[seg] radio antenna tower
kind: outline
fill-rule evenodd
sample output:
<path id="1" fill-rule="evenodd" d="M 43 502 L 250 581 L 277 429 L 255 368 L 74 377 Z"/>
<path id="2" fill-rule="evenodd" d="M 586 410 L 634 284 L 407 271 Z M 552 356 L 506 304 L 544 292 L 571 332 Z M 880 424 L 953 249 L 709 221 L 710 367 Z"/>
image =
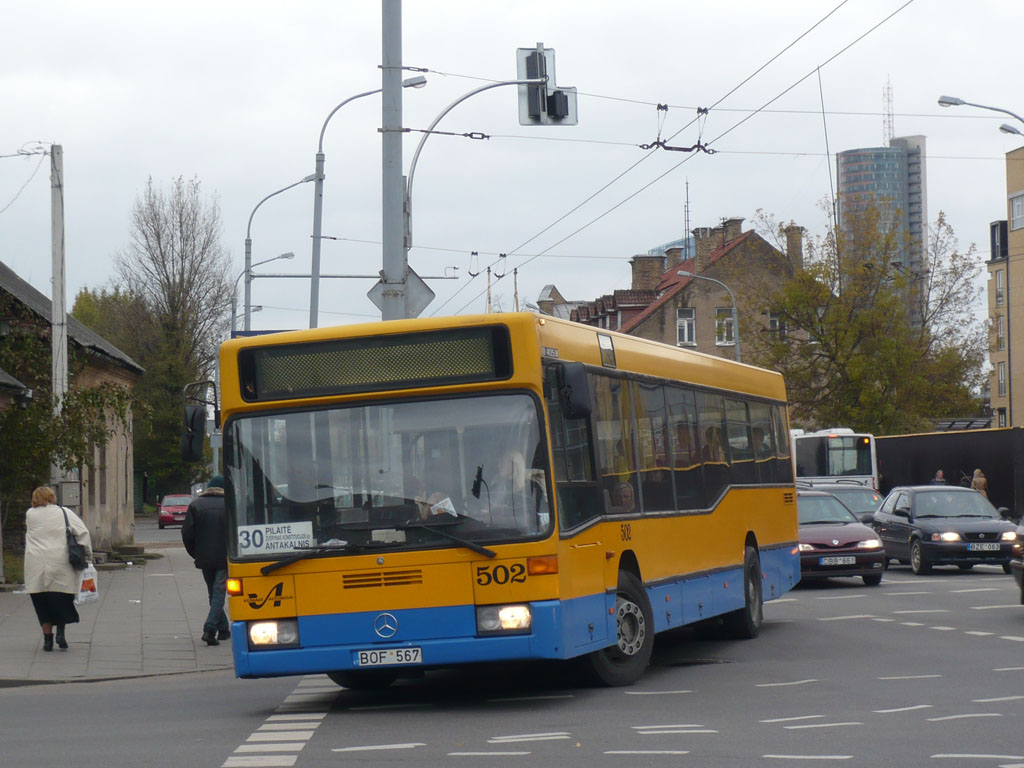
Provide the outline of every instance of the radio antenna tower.
<path id="1" fill-rule="evenodd" d="M 887 77 L 887 82 L 882 91 L 883 97 L 883 140 L 885 146 L 889 146 L 894 135 L 893 104 L 893 93 L 891 84 L 891 80 Z"/>

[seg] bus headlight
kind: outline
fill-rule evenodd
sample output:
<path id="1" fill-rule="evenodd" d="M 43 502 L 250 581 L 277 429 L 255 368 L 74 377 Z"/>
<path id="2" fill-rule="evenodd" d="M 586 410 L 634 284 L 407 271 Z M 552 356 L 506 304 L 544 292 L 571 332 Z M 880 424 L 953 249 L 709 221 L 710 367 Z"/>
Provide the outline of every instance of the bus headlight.
<path id="1" fill-rule="evenodd" d="M 252 650 L 290 647 L 296 647 L 299 643 L 298 625 L 296 619 L 278 619 L 250 623 L 248 629 L 249 643 Z"/>
<path id="2" fill-rule="evenodd" d="M 518 604 L 513 605 L 478 606 L 476 610 L 477 635 L 529 633 L 533 621 L 529 605 Z"/>

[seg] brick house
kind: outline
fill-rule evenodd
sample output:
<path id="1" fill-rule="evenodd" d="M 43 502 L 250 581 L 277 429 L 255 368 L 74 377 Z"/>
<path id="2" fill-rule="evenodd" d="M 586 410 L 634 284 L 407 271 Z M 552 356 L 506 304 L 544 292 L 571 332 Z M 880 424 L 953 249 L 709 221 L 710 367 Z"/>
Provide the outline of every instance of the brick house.
<path id="1" fill-rule="evenodd" d="M 127 429 L 118 429 L 104 447 L 93 446 L 94 458 L 92 465 L 81 468 L 79 504 L 63 502 L 79 513 L 89 528 L 94 549 L 109 550 L 115 544 L 133 541 L 134 529 L 132 432 L 130 424 Z M 86 387 L 108 382 L 132 389 L 143 370 L 135 361 L 70 315 L 66 319 L 69 345 L 74 345 L 86 363 L 72 383 L 72 387 Z M 52 301 L 0 261 L 0 335 L 27 333 L 49 337 Z M 29 396 L 27 387 L 8 373 L 0 371 L 0 409 L 16 407 L 17 398 Z"/>

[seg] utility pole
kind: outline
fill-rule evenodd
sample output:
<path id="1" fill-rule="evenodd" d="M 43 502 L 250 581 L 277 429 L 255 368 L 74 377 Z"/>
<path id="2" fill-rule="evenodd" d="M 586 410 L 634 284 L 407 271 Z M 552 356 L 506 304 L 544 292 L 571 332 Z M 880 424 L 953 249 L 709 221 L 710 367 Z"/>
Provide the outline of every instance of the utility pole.
<path id="1" fill-rule="evenodd" d="M 52 278 L 51 345 L 52 391 L 55 413 L 59 416 L 68 388 L 68 347 L 66 313 L 65 268 L 64 200 L 63 190 L 64 186 L 62 145 L 51 145 L 51 259 Z M 64 473 L 55 463 L 51 468 L 51 477 L 58 495 L 58 501 L 64 505 L 63 488 Z"/>
<path id="2" fill-rule="evenodd" d="M 406 254 L 403 241 L 404 227 L 403 207 L 405 194 L 402 170 L 402 53 L 401 0 L 382 0 L 382 261 L 380 306 L 383 320 L 400 319 L 406 316 L 405 286 Z"/>

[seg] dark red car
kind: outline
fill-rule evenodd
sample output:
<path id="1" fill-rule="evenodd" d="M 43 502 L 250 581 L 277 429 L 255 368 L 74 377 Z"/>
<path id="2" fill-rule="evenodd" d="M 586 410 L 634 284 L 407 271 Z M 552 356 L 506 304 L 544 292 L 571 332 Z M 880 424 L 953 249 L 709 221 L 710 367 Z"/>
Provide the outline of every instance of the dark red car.
<path id="1" fill-rule="evenodd" d="M 189 504 L 193 501 L 193 497 L 188 494 L 167 494 L 158 505 L 157 509 L 159 529 L 163 529 L 166 525 L 183 524 Z"/>
<path id="2" fill-rule="evenodd" d="M 799 544 L 801 563 L 801 580 L 846 576 L 860 576 L 866 585 L 875 586 L 881 582 L 885 561 L 885 552 L 878 534 L 862 522 L 833 495 L 817 491 L 798 491 Z"/>

